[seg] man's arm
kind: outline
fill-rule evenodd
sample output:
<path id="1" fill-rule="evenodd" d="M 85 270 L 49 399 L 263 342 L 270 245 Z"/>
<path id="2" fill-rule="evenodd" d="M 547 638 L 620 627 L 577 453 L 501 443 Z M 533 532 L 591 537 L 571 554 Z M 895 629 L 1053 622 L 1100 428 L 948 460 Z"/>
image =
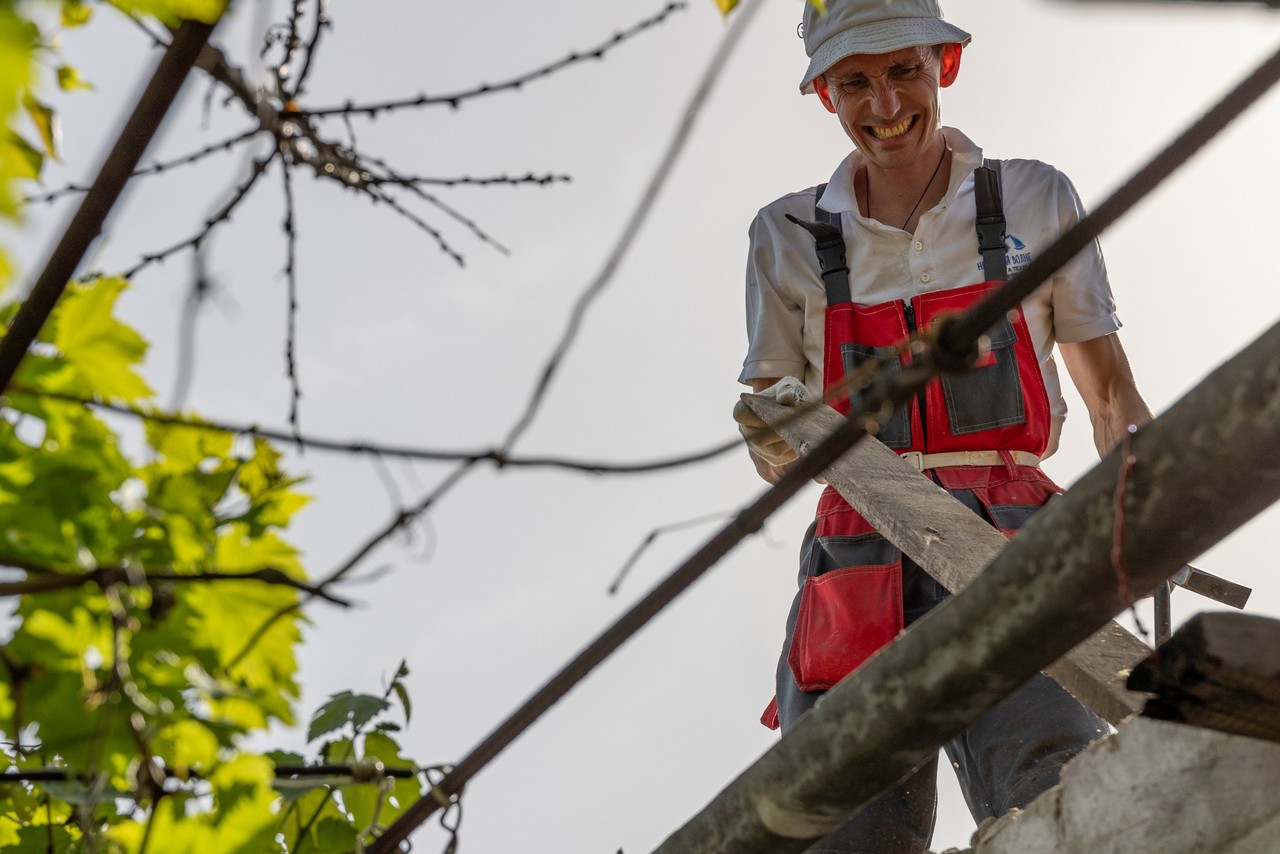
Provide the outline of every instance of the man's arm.
<path id="1" fill-rule="evenodd" d="M 1137 389 L 1128 360 L 1116 332 L 1104 336 L 1080 342 L 1059 344 L 1065 365 L 1090 414 L 1096 446 L 1100 455 L 1104 455 L 1126 436 L 1129 426 L 1139 426 L 1151 420 L 1153 416 Z"/>

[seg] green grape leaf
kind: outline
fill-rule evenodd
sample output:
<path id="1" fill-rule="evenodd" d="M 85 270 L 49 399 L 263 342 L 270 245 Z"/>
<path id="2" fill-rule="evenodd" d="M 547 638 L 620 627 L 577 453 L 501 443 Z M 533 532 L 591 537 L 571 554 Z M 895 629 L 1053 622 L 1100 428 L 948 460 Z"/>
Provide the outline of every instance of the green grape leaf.
<path id="1" fill-rule="evenodd" d="M 14 180 L 21 177 L 21 170 L 30 168 L 29 162 L 24 163 L 23 153 L 9 143 L 8 122 L 19 106 L 20 93 L 28 89 L 33 79 L 35 51 L 41 36 L 35 25 L 21 16 L 15 3 L 0 3 L 0 118 L 4 123 L 4 128 L 0 130 L 0 214 L 11 217 L 17 214 L 18 202 L 14 192 Z M 7 272 L 0 284 L 4 284 L 8 277 Z"/>
<path id="2" fill-rule="evenodd" d="M 411 714 L 411 705 L 407 689 L 401 681 L 397 680 L 392 687 L 401 703 L 403 710 L 406 724 L 409 723 Z"/>
<path id="3" fill-rule="evenodd" d="M 83 78 L 75 67 L 68 64 L 62 64 L 56 70 L 56 77 L 59 88 L 64 91 L 94 91 L 94 86 Z"/>
<path id="4" fill-rule="evenodd" d="M 60 159 L 59 151 L 60 147 L 60 129 L 57 115 L 52 108 L 36 99 L 33 95 L 28 92 L 23 95 L 23 107 L 31 121 L 38 131 L 44 154 L 56 160 Z"/>
<path id="5" fill-rule="evenodd" d="M 82 26 L 90 20 L 92 13 L 92 8 L 82 0 L 62 0 L 61 7 L 60 22 L 63 27 L 72 28 Z"/>
<path id="6" fill-rule="evenodd" d="M 281 609 L 297 604 L 297 593 L 289 588 L 254 583 L 183 584 L 172 619 L 185 625 L 191 646 L 213 654 L 212 673 L 226 672 L 251 638 L 257 638 L 250 652 L 239 660 L 226 676 L 244 690 L 241 695 L 211 701 L 211 708 L 237 714 L 242 721 L 257 726 L 246 703 L 257 708 L 264 719 L 276 718 L 287 724 L 293 721 L 292 701 L 297 697 L 295 645 L 299 639 L 298 618 L 295 613 L 277 620 L 265 631 L 260 630 Z"/>
<path id="7" fill-rule="evenodd" d="M 157 18 L 168 25 L 177 25 L 181 19 L 193 19 L 211 23 L 215 22 L 223 12 L 226 6 L 226 0 L 111 0 L 112 4 L 127 12 L 153 16 Z"/>
<path id="8" fill-rule="evenodd" d="M 194 720 L 180 720 L 161 728 L 151 742 L 152 753 L 165 760 L 165 766 L 184 777 L 193 769 L 208 770 L 217 763 L 219 743 L 217 736 L 206 726 Z"/>
<path id="9" fill-rule="evenodd" d="M 119 399 L 131 402 L 152 395 L 150 389 L 133 367 L 142 361 L 148 345 L 136 331 L 114 318 L 113 311 L 118 298 L 128 286 L 127 280 L 112 276 L 83 285 L 72 285 L 61 300 L 55 313 L 55 330 L 52 342 L 75 370 L 75 381 L 72 388 L 62 390 L 95 395 L 107 399 Z"/>
<path id="10" fill-rule="evenodd" d="M 326 816 L 315 824 L 309 837 L 315 851 L 330 852 L 350 851 L 355 848 L 357 831 L 345 817 L 341 818 Z"/>
<path id="11" fill-rule="evenodd" d="M 368 828 L 376 819 L 379 824 L 387 824 L 398 816 L 420 797 L 421 787 L 416 778 L 388 778 L 385 796 L 376 783 L 355 784 L 342 787 L 343 802 L 352 815 L 355 826 L 361 829 Z M 365 736 L 363 761 L 379 760 L 386 768 L 407 768 L 416 769 L 416 764 L 401 755 L 399 745 L 391 738 L 382 732 L 375 732 Z"/>
<path id="12" fill-rule="evenodd" d="M 44 162 L 44 155 L 35 147 L 19 134 L 11 130 L 6 132 L 3 144 L 0 147 L 0 166 L 8 177 L 26 179 L 38 181 Z"/>
<path id="13" fill-rule="evenodd" d="M 343 691 L 331 696 L 328 702 L 319 708 L 313 716 L 308 729 L 307 740 L 311 742 L 324 735 L 350 724 L 354 733 L 358 733 L 366 723 L 389 708 L 387 701 L 380 697 L 354 694 L 349 691 Z"/>

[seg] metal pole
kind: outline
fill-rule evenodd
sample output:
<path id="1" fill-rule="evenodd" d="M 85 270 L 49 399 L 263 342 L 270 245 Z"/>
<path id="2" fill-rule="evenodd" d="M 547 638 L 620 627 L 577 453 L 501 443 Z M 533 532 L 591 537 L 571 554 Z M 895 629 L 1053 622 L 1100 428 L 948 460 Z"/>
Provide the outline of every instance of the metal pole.
<path id="1" fill-rule="evenodd" d="M 38 335 L 92 243 L 100 233 L 107 218 L 161 123 L 216 24 L 186 19 L 177 30 L 170 44 L 92 183 L 0 344 L 0 394 L 7 388 L 28 348 Z"/>

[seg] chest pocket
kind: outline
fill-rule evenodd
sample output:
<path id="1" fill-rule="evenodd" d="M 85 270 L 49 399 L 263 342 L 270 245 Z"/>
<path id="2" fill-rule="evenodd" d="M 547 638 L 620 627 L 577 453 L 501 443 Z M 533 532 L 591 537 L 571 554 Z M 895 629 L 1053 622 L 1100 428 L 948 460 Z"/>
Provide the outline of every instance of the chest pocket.
<path id="1" fill-rule="evenodd" d="M 901 364 L 897 347 L 874 347 L 854 342 L 840 343 L 840 349 L 845 377 L 851 376 L 862 366 L 874 360 L 884 372 L 884 383 L 892 383 L 901 371 Z M 890 448 L 899 449 L 910 448 L 912 443 L 910 412 L 910 406 L 899 406 L 887 421 L 882 422 L 876 437 Z M 852 404 L 856 410 L 864 409 L 862 401 L 855 399 Z"/>
<path id="2" fill-rule="evenodd" d="M 995 428 L 1026 424 L 1025 402 L 1016 354 L 1017 333 L 1012 322 L 1005 316 L 988 334 L 991 350 L 985 364 L 960 374 L 945 374 L 940 379 L 950 428 L 953 435 L 965 435 Z"/>

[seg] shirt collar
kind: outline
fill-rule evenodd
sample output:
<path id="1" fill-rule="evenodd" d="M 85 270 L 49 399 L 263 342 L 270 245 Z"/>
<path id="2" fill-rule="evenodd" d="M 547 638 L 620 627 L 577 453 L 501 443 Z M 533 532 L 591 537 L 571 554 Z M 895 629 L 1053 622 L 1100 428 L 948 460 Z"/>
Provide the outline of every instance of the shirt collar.
<path id="1" fill-rule="evenodd" d="M 862 153 L 855 148 L 837 167 L 831 176 L 818 204 L 822 208 L 833 213 L 851 212 L 859 216 L 853 179 L 864 160 Z M 983 151 L 963 133 L 955 128 L 943 127 L 943 132 L 953 155 L 949 187 L 943 201 L 950 203 L 963 183 L 983 161 Z"/>

